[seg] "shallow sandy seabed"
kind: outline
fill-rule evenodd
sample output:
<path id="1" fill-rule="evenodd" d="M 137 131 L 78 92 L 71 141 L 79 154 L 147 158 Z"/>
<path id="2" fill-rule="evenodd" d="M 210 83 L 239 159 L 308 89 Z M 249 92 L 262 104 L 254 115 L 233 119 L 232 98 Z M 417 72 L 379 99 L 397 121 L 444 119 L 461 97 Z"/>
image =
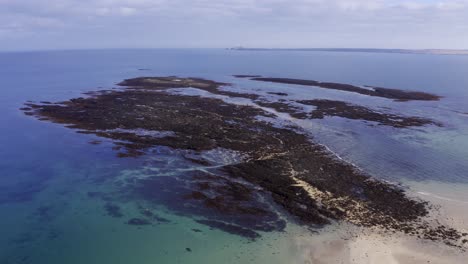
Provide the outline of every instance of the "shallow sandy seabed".
<path id="1" fill-rule="evenodd" d="M 468 258 L 468 254 L 457 249 L 446 246 L 439 243 L 421 241 L 415 238 L 399 235 L 362 234 L 355 238 L 345 239 L 341 238 L 337 233 L 333 234 L 329 233 L 318 236 L 314 238 L 296 238 L 295 245 L 300 248 L 304 254 L 298 258 L 297 263 L 314 264 L 339 263 L 346 264 L 407 264 L 430 263 L 450 264 L 465 263 Z"/>
<path id="2" fill-rule="evenodd" d="M 468 233 L 468 184 L 456 183 L 446 183 L 434 181 L 427 181 L 423 182 L 408 182 L 404 184 L 408 185 L 414 191 L 416 196 L 429 202 L 437 208 L 437 210 L 433 210 L 433 217 L 439 220 L 443 224 L 447 224 L 463 232 Z"/>
<path id="3" fill-rule="evenodd" d="M 463 264 L 468 263 L 468 252 L 436 242 L 425 241 L 401 234 L 391 234 L 375 232 L 365 230 L 346 224 L 342 224 L 332 227 L 336 230 L 323 230 L 320 235 L 308 237 L 297 237 L 293 243 L 304 253 L 298 258 L 297 263 L 316 264 L 334 263 L 351 264 L 413 264 L 426 263 L 449 264 Z M 436 207 L 432 216 L 442 223 L 450 225 L 464 232 L 468 230 L 468 184 L 452 184 L 430 181 L 432 182 L 405 182 L 411 189 L 410 195 L 418 197 L 428 201 Z"/>

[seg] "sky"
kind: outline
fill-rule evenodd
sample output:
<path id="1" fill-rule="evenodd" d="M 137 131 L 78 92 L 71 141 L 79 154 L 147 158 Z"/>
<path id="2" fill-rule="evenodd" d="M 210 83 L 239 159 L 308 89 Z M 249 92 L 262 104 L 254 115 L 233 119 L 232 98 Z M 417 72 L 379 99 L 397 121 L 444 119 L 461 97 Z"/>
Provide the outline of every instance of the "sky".
<path id="1" fill-rule="evenodd" d="M 0 51 L 19 50 L 116 48 L 224 48 L 237 46 L 271 48 L 355 48 L 468 49 L 468 0 L 272 0 L 7 0 L 0 0 Z"/>

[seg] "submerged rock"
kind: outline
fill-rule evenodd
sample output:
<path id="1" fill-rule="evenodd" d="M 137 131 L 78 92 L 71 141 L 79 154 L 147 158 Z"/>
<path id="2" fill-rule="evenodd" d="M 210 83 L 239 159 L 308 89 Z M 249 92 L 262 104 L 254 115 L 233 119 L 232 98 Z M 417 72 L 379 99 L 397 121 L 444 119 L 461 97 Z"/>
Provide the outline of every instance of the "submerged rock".
<path id="1" fill-rule="evenodd" d="M 133 218 L 131 219 L 127 222 L 127 224 L 132 225 L 140 226 L 147 225 L 151 225 L 151 222 L 145 219 Z"/>
<path id="2" fill-rule="evenodd" d="M 258 233 L 252 230 L 244 228 L 243 227 L 218 221 L 206 220 L 198 220 L 197 222 L 208 226 L 214 229 L 218 229 L 231 234 L 237 235 L 248 238 L 252 240 L 254 240 L 260 236 Z"/>
<path id="3" fill-rule="evenodd" d="M 112 216 L 110 217 L 121 218 L 123 216 L 123 212 L 122 214 L 121 209 L 118 205 L 110 203 L 106 203 L 104 207 L 107 213 L 107 215 Z"/>

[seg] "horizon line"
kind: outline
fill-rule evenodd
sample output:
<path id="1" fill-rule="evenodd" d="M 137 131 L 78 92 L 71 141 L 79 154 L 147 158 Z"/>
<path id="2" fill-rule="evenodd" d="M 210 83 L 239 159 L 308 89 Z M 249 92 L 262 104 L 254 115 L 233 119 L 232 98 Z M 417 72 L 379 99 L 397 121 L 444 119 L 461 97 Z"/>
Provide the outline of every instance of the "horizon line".
<path id="1" fill-rule="evenodd" d="M 100 47 L 92 48 L 67 48 L 23 49 L 14 49 L 0 50 L 0 53 L 17 53 L 40 52 L 76 51 L 123 50 L 210 50 L 208 49 L 217 50 L 227 50 L 250 51 L 319 51 L 352 52 L 375 52 L 398 53 L 409 53 L 420 54 L 424 53 L 431 54 L 468 54 L 468 49 L 434 48 L 357 48 L 335 47 L 294 47 L 287 48 L 285 47 L 272 47 L 268 48 L 236 46 L 237 47 L 112 47 L 98 48 Z"/>

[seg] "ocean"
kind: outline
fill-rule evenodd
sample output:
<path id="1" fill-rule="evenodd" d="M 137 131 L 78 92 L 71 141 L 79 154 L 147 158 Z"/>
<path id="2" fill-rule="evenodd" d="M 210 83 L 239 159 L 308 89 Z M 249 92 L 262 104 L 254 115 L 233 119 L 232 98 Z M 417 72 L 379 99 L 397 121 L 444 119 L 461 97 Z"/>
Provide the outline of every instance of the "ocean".
<path id="1" fill-rule="evenodd" d="M 57 102 L 83 96 L 84 92 L 114 88 L 123 79 L 144 76 L 166 76 L 197 77 L 234 84 L 226 90 L 274 96 L 270 93 L 285 92 L 288 99 L 319 99 L 342 100 L 384 111 L 430 118 L 442 123 L 444 127 L 430 126 L 401 129 L 337 117 L 314 120 L 300 120 L 285 116 L 278 116 L 278 122 L 289 122 L 301 127 L 332 152 L 378 179 L 401 185 L 410 196 L 426 200 L 433 204 L 440 220 L 463 230 L 468 228 L 468 56 L 458 55 L 355 53 L 308 51 L 244 51 L 213 49 L 150 49 L 146 50 L 105 50 L 47 51 L 0 53 L 0 109 L 1 113 L 0 146 L 0 263 L 68 263 L 126 263 L 139 264 L 174 263 L 377 263 L 427 263 L 461 263 L 467 254 L 449 247 L 441 247 L 435 242 L 420 241 L 402 236 L 375 233 L 342 223 L 312 230 L 300 225 L 285 214 L 286 231 L 264 233 L 260 239 L 253 241 L 202 225 L 187 215 L 174 212 L 165 204 L 150 205 L 124 196 L 118 189 L 125 183 L 151 174 L 170 178 L 189 165 L 177 151 L 162 147 L 158 156 L 148 155 L 136 158 L 118 158 L 111 142 L 95 135 L 79 133 L 60 124 L 45 122 L 24 114 L 20 109 L 29 101 Z M 271 77 L 283 77 L 422 91 L 444 96 L 440 101 L 419 101 L 401 102 L 340 91 L 286 84 L 270 83 L 234 78 L 234 74 L 249 74 Z M 136 226 L 125 223 L 147 205 L 166 221 L 152 226 Z M 236 158 L 233 153 L 212 153 L 210 158 L 223 163 Z M 109 203 L 118 204 L 123 217 L 113 217 L 109 213 Z"/>

